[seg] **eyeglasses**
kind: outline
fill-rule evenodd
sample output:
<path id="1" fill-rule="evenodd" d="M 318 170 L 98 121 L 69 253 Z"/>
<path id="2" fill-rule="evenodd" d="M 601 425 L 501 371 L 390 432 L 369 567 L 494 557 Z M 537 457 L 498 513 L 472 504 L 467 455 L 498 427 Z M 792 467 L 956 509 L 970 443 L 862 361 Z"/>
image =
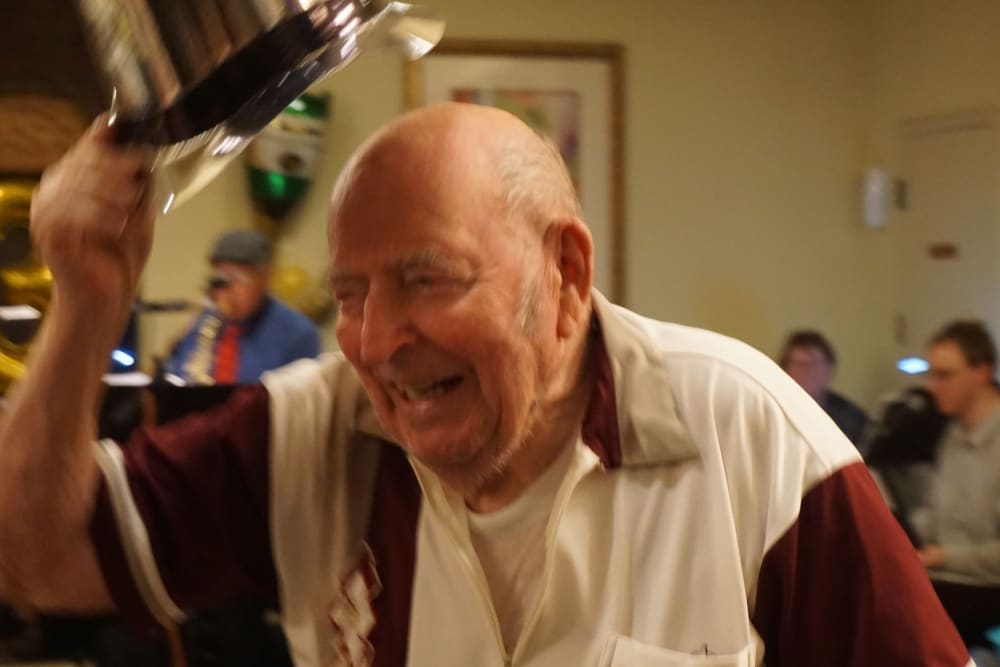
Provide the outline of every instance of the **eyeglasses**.
<path id="1" fill-rule="evenodd" d="M 827 361 L 823 359 L 816 359 L 812 360 L 788 360 L 785 365 L 786 368 L 803 368 L 801 369 L 824 367 L 829 365 Z"/>
<path id="2" fill-rule="evenodd" d="M 961 369 L 935 368 L 930 368 L 925 375 L 929 380 L 939 382 L 946 381 L 954 377 L 959 373 Z"/>
<path id="3" fill-rule="evenodd" d="M 219 289 L 226 287 L 234 283 L 241 282 L 250 282 L 252 279 L 251 275 L 247 272 L 234 269 L 228 269 L 226 270 L 217 270 L 212 273 L 206 282 L 206 291 L 210 292 Z"/>

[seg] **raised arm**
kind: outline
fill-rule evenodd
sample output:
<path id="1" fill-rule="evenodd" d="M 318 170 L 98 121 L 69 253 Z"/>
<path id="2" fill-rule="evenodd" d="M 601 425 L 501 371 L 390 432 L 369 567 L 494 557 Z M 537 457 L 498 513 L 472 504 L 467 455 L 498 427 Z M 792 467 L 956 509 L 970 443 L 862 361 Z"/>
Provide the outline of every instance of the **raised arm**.
<path id="1" fill-rule="evenodd" d="M 54 283 L 51 305 L 29 361 L 26 378 L 11 391 L 0 422 L 0 597 L 45 610 L 94 611 L 112 607 L 87 530 L 99 477 L 92 453 L 102 376 L 126 323 L 139 278 L 151 247 L 154 215 L 147 193 L 149 174 L 141 152 L 114 146 L 106 120 L 101 117 L 75 147 L 45 172 L 31 207 L 31 233 L 37 251 L 53 273 Z"/>

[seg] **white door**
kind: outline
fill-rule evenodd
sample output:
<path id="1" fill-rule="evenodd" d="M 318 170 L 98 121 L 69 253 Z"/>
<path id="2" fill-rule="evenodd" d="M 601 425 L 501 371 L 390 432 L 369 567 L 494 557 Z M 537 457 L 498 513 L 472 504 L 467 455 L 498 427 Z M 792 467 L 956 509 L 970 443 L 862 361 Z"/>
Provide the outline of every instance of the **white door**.
<path id="1" fill-rule="evenodd" d="M 902 129 L 899 171 L 903 184 L 897 203 L 898 274 L 897 285 L 898 324 L 896 333 L 901 355 L 923 354 L 928 338 L 948 320 L 970 317 L 984 320 L 996 339 L 1000 339 L 1000 238 L 998 215 L 997 115 L 994 109 L 904 122 Z"/>

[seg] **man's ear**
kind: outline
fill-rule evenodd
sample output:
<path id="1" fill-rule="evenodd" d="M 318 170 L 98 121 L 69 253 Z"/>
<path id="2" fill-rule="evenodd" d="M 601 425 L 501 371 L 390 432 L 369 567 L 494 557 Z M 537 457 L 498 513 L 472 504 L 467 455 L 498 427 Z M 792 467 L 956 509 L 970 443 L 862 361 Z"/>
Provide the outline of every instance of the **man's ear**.
<path id="1" fill-rule="evenodd" d="M 583 222 L 576 218 L 552 223 L 546 233 L 546 245 L 550 248 L 558 276 L 559 306 L 557 325 L 557 334 L 561 337 L 567 337 L 578 331 L 581 325 L 586 326 L 590 313 L 590 292 L 593 281 L 593 241 L 589 230 Z"/>
<path id="2" fill-rule="evenodd" d="M 974 370 L 981 379 L 982 383 L 986 385 L 990 385 L 994 382 L 995 369 L 990 363 L 979 363 L 972 366 Z"/>

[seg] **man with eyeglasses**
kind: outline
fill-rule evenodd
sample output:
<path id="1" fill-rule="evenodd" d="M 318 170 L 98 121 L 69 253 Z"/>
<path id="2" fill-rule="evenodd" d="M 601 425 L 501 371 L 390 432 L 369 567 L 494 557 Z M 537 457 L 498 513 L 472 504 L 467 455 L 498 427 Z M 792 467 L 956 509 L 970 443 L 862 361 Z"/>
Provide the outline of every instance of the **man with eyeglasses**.
<path id="1" fill-rule="evenodd" d="M 918 556 L 928 570 L 942 602 L 969 646 L 979 667 L 998 667 L 1000 661 L 986 638 L 986 631 L 1000 622 L 1000 446 L 1000 393 L 995 378 L 996 348 L 991 335 L 982 321 L 958 320 L 949 323 L 931 338 L 927 354 L 927 389 L 933 396 L 939 410 L 952 419 L 938 446 L 936 468 L 926 506 L 913 513 L 911 523 L 920 538 Z"/>
<path id="2" fill-rule="evenodd" d="M 319 335 L 315 326 L 307 317 L 284 304 L 270 293 L 269 288 L 273 250 L 270 240 L 259 232 L 241 229 L 227 232 L 218 239 L 210 256 L 212 270 L 206 289 L 213 305 L 201 313 L 189 330 L 174 347 L 165 368 L 167 373 L 187 384 L 244 384 L 257 381 L 262 373 L 299 359 L 315 357 L 320 351 Z"/>
<path id="3" fill-rule="evenodd" d="M 941 411 L 953 419 L 939 447 L 936 475 L 927 508 L 916 513 L 916 526 L 923 534 L 925 545 L 919 552 L 922 563 L 934 573 L 959 577 L 971 583 L 1000 585 L 1000 408 L 1000 392 L 995 381 L 996 349 L 991 335 L 981 322 L 960 320 L 947 324 L 931 340 L 927 355 L 929 366 L 927 385 Z"/>

